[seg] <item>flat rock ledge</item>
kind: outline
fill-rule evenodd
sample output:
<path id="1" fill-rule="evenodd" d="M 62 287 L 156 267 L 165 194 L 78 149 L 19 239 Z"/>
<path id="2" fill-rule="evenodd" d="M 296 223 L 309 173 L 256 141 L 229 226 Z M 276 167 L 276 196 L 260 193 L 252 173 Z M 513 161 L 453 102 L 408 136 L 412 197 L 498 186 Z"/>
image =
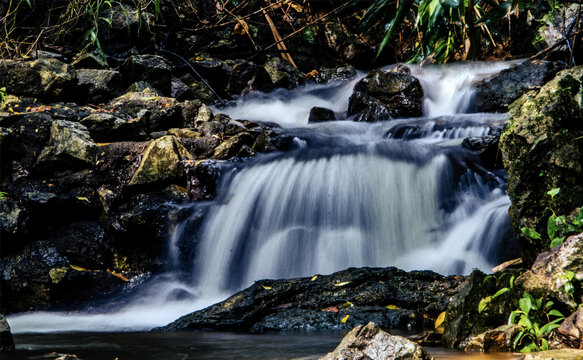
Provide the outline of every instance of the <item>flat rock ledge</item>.
<path id="1" fill-rule="evenodd" d="M 166 326 L 153 331 L 178 331 L 204 329 L 233 330 L 254 332 L 292 330 L 342 329 L 349 330 L 358 325 L 365 325 L 372 321 L 384 329 L 403 329 L 421 332 L 424 327 L 433 327 L 433 321 L 445 309 L 463 281 L 463 277 L 446 277 L 430 271 L 420 271 L 406 272 L 392 267 L 387 268 L 352 268 L 329 275 L 323 275 L 285 280 L 262 280 L 228 298 L 224 301 L 199 311 L 186 315 Z"/>
<path id="2" fill-rule="evenodd" d="M 427 360 L 431 359 L 427 352 L 419 345 L 403 337 L 392 335 L 384 331 L 374 323 L 370 322 L 366 326 L 358 325 L 344 337 L 342 341 L 337 348 L 320 359 L 321 360 L 358 360 L 362 359 L 379 360 Z"/>

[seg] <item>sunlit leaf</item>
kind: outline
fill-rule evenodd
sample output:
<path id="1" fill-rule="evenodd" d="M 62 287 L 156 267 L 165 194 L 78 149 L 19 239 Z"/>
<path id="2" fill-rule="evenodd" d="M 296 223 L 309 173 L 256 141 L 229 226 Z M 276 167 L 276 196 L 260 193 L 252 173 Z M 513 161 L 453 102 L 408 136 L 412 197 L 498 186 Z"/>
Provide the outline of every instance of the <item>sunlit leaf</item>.
<path id="1" fill-rule="evenodd" d="M 554 238 L 551 242 L 550 247 L 551 249 L 560 246 L 564 241 L 565 237 L 557 237 L 559 238 Z"/>
<path id="2" fill-rule="evenodd" d="M 314 275 L 311 279 L 310 281 L 315 281 L 318 277 L 318 275 Z"/>
<path id="3" fill-rule="evenodd" d="M 492 296 L 492 299 L 496 298 L 509 291 L 511 289 L 507 288 L 503 288 L 499 290 Z"/>
<path id="4" fill-rule="evenodd" d="M 435 321 L 434 327 L 437 329 L 438 328 L 442 325 L 445 319 L 446 314 L 445 310 L 444 312 L 440 313 L 436 320 Z"/>
<path id="5" fill-rule="evenodd" d="M 344 324 L 346 323 L 350 316 L 351 315 L 347 315 L 341 319 L 341 323 Z"/>
<path id="6" fill-rule="evenodd" d="M 345 286 L 346 285 L 352 282 L 350 281 L 344 281 L 346 282 L 342 282 L 334 284 L 334 286 L 339 287 Z"/>
<path id="7" fill-rule="evenodd" d="M 550 190 L 545 193 L 551 197 L 551 199 L 555 199 L 554 198 L 558 193 L 559 195 L 560 189 L 561 188 L 554 188 Z"/>
<path id="8" fill-rule="evenodd" d="M 385 306 L 386 309 L 393 310 L 401 310 L 401 308 L 395 305 L 390 304 L 390 305 Z"/>
<path id="9" fill-rule="evenodd" d="M 270 290 L 273 288 L 269 286 L 262 285 L 262 287 L 266 290 Z"/>
<path id="10" fill-rule="evenodd" d="M 88 270 L 82 267 L 70 264 L 69 266 L 73 269 L 77 271 L 88 271 Z"/>
<path id="11" fill-rule="evenodd" d="M 86 201 L 84 202 L 90 203 L 90 200 L 86 197 L 77 196 L 76 198 L 81 201 Z"/>
<path id="12" fill-rule="evenodd" d="M 478 306 L 478 312 L 481 313 L 485 310 L 491 301 L 492 297 L 491 296 L 487 296 L 489 297 L 482 298 L 479 303 Z"/>
<path id="13" fill-rule="evenodd" d="M 523 227 L 521 230 L 522 233 L 527 236 L 533 239 L 541 239 L 541 235 L 536 231 L 532 229 L 527 227 Z"/>

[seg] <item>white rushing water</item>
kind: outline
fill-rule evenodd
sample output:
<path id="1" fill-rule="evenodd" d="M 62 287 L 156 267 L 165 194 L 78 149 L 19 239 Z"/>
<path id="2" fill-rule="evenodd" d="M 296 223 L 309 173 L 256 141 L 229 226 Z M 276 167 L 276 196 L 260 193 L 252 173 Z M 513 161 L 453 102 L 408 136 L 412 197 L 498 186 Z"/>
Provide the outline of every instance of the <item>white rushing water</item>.
<path id="1" fill-rule="evenodd" d="M 146 330 L 169 323 L 182 315 L 207 306 L 262 278 L 284 278 L 329 273 L 352 266 L 397 266 L 406 270 L 429 269 L 445 274 L 466 274 L 476 267 L 489 272 L 498 257 L 499 244 L 508 228 L 508 199 L 503 190 L 503 180 L 479 165 L 476 157 L 458 146 L 465 137 L 489 135 L 504 122 L 504 115 L 484 114 L 459 114 L 471 110 L 474 84 L 480 79 L 508 67 L 509 63 L 475 64 L 422 68 L 410 66 L 411 73 L 420 78 L 426 95 L 423 118 L 394 120 L 375 124 L 340 121 L 307 125 L 308 113 L 312 106 L 328 107 L 338 114 L 345 114 L 354 84 L 363 74 L 350 81 L 326 85 L 312 85 L 293 90 L 279 90 L 269 94 L 255 94 L 222 111 L 234 118 L 273 122 L 284 126 L 289 136 L 294 136 L 296 148 L 284 153 L 259 156 L 245 164 L 240 164 L 226 176 L 197 236 L 197 251 L 189 276 L 182 277 L 170 272 L 148 282 L 122 303 L 75 313 L 40 313 L 16 314 L 8 317 L 13 332 L 112 331 Z M 184 224 L 176 224 L 168 257 L 168 263 L 180 263 L 179 241 L 193 241 Z"/>

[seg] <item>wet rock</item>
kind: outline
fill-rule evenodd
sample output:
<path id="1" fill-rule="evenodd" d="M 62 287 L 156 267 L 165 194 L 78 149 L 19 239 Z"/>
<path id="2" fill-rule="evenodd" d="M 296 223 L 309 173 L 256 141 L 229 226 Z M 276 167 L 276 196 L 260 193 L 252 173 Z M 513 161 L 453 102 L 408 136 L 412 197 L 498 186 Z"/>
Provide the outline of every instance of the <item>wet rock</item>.
<path id="1" fill-rule="evenodd" d="M 481 313 L 477 310 L 481 299 L 494 294 L 498 290 L 493 281 L 488 281 L 484 282 L 486 275 L 476 269 L 466 281 L 459 291 L 452 299 L 447 309 L 445 320 L 445 330 L 443 336 L 443 341 L 444 345 L 454 348 L 460 347 L 465 348 L 470 339 L 478 335 L 507 322 L 508 314 L 514 310 L 513 304 L 513 300 L 518 298 L 520 294 L 516 294 L 513 292 L 508 292 L 492 300 L 485 310 Z"/>
<path id="2" fill-rule="evenodd" d="M 482 81 L 476 88 L 476 107 L 478 112 L 506 112 L 510 104 L 528 91 L 540 89 L 543 85 L 554 77 L 556 73 L 565 68 L 565 64 L 556 62 L 536 60 L 534 61 L 526 61 L 516 66 L 501 72 L 492 78 Z"/>
<path id="3" fill-rule="evenodd" d="M 197 159 L 206 159 L 210 158 L 214 154 L 215 148 L 219 145 L 221 141 L 219 137 L 215 136 L 204 136 L 206 137 L 194 138 L 182 138 L 181 141 L 186 149 Z"/>
<path id="4" fill-rule="evenodd" d="M 262 67 L 250 62 L 245 61 L 234 66 L 231 72 L 227 87 L 227 92 L 234 97 L 244 96 L 254 91 L 268 92 L 274 89 L 274 85 L 268 72 Z"/>
<path id="5" fill-rule="evenodd" d="M 344 337 L 342 341 L 335 350 L 321 358 L 321 360 L 376 359 L 381 360 L 429 360 L 430 356 L 421 346 L 403 337 L 392 335 L 384 331 L 376 324 L 370 322 L 366 326 L 358 325 Z"/>
<path id="6" fill-rule="evenodd" d="M 143 158 L 138 168 L 129 183 L 129 185 L 144 185 L 158 183 L 170 183 L 177 181 L 182 183 L 184 180 L 184 167 L 183 162 L 195 159 L 191 155 L 175 136 L 168 135 L 152 141 L 144 153 Z"/>
<path id="7" fill-rule="evenodd" d="M 508 172 L 508 192 L 512 202 L 510 214 L 515 235 L 521 248 L 525 264 L 529 267 L 540 253 L 549 249 L 549 240 L 544 235 L 542 240 L 531 239 L 522 234 L 520 229 L 524 227 L 532 228 L 541 234 L 547 234 L 547 216 L 543 216 L 546 208 L 551 206 L 557 215 L 568 214 L 583 203 L 583 187 L 575 185 L 583 183 L 583 149 L 577 139 L 583 135 L 583 109 L 581 104 L 582 88 L 580 81 L 583 76 L 583 67 L 579 66 L 559 72 L 555 78 L 543 86 L 538 92 L 534 91 L 524 95 L 510 106 L 507 125 L 500 139 L 500 148 L 502 152 L 504 164 Z M 553 188 L 560 188 L 561 192 L 553 199 L 545 193 Z"/>
<path id="8" fill-rule="evenodd" d="M 95 52 L 85 52 L 74 60 L 71 65 L 78 69 L 99 69 L 103 70 L 108 68 L 108 64 L 105 59 Z"/>
<path id="9" fill-rule="evenodd" d="M 422 108 L 423 92 L 419 80 L 410 75 L 390 72 L 386 72 L 381 70 L 374 70 L 356 84 L 354 88 L 354 92 L 349 101 L 348 116 L 357 115 L 358 121 L 386 120 L 381 117 L 387 110 L 391 117 L 417 117 L 422 115 Z M 365 113 L 369 116 L 360 116 L 361 113 Z M 375 119 L 374 114 L 382 115 Z M 372 106 L 375 110 L 369 110 Z"/>
<path id="10" fill-rule="evenodd" d="M 122 78 L 119 72 L 111 70 L 85 69 L 77 70 L 78 84 L 81 89 L 86 92 L 86 97 L 85 102 L 93 104 L 98 104 L 103 103 L 113 98 L 121 93 Z"/>
<path id="11" fill-rule="evenodd" d="M 83 167 L 90 167 L 95 165 L 97 149 L 97 146 L 90 136 L 86 127 L 78 123 L 62 120 L 58 120 L 53 122 L 51 126 L 49 143 L 43 150 L 39 156 L 37 162 L 36 167 L 40 169 L 70 168 Z"/>
<path id="12" fill-rule="evenodd" d="M 552 350 L 544 351 L 528 354 L 525 356 L 524 360 L 573 360 L 580 359 L 583 355 L 583 350 L 567 349 L 561 349 L 559 350 Z"/>
<path id="13" fill-rule="evenodd" d="M 288 62 L 278 57 L 273 57 L 263 65 L 270 77 L 272 82 L 276 88 L 281 88 L 292 89 L 304 84 L 305 82 L 305 78 L 303 74 Z"/>
<path id="14" fill-rule="evenodd" d="M 537 297 L 549 295 L 567 305 L 573 310 L 577 307 L 577 302 L 566 293 L 564 287 L 568 279 L 561 277 L 571 270 L 575 276 L 574 281 L 579 281 L 576 279 L 583 279 L 583 270 L 580 265 L 583 264 L 583 233 L 578 235 L 569 237 L 563 244 L 539 255 L 529 271 L 527 271 L 516 280 L 516 283 L 521 286 L 528 292 Z M 576 300 L 582 295 L 579 288 L 574 296 Z"/>
<path id="15" fill-rule="evenodd" d="M 230 164 L 224 161 L 205 160 L 195 165 L 193 172 L 193 176 L 190 176 L 189 190 L 192 195 L 193 193 L 193 200 L 208 200 L 214 198 L 216 194 L 216 188 L 221 175 Z"/>
<path id="16" fill-rule="evenodd" d="M 8 60 L 4 59 L 1 65 L 2 69 L 0 72 L 0 82 L 9 94 L 29 96 L 45 99 L 56 99 L 74 95 L 75 88 L 78 82 L 74 69 L 68 65 L 56 59 L 42 59 L 31 61 L 24 61 Z"/>
<path id="17" fill-rule="evenodd" d="M 356 35 L 348 31 L 341 23 L 334 21 L 326 21 L 324 24 L 324 33 L 329 47 L 335 51 L 341 56 L 343 60 L 357 67 L 366 68 L 370 66 L 375 56 L 375 51 Z"/>
<path id="18" fill-rule="evenodd" d="M 188 100 L 194 98 L 194 95 L 188 86 L 183 82 L 179 79 L 173 76 L 171 80 L 171 89 L 170 96 L 180 101 Z"/>
<path id="19" fill-rule="evenodd" d="M 0 314 L 0 352 L 7 352 L 15 350 L 15 346 L 13 338 L 10 329 L 10 327 L 4 316 L 5 315 Z"/>
<path id="20" fill-rule="evenodd" d="M 357 76 L 357 73 L 354 67 L 350 66 L 344 66 L 346 67 L 330 68 L 321 69 L 315 77 L 315 82 L 323 84 L 338 81 L 344 81 L 349 80 Z"/>
<path id="21" fill-rule="evenodd" d="M 144 127 L 142 122 L 135 120 L 129 121 L 113 113 L 95 113 L 83 118 L 79 123 L 86 126 L 92 138 L 98 142 L 108 142 L 128 140 L 134 140 L 145 139 L 146 136 Z"/>
<path id="22" fill-rule="evenodd" d="M 321 122 L 327 121 L 336 120 L 336 117 L 334 111 L 330 109 L 319 107 L 313 107 L 310 111 L 308 121 L 308 123 Z"/>
<path id="23" fill-rule="evenodd" d="M 521 328 L 517 325 L 502 325 L 495 329 L 489 330 L 470 339 L 464 347 L 465 352 L 481 351 L 479 352 L 511 352 L 514 350 L 513 345 L 514 340 Z"/>
<path id="24" fill-rule="evenodd" d="M 407 273 L 394 268 L 352 268 L 329 275 L 285 280 L 263 280 L 221 302 L 203 310 L 187 315 L 159 330 L 173 331 L 209 328 L 218 329 L 235 329 L 258 332 L 269 330 L 312 329 L 348 329 L 360 324 L 364 325 L 373 320 L 382 322 L 385 328 L 401 328 L 422 329 L 424 316 L 434 318 L 445 309 L 450 298 L 456 291 L 462 280 L 454 277 L 444 277 L 429 271 Z"/>
<path id="25" fill-rule="evenodd" d="M 499 142 L 499 136 L 489 135 L 490 136 L 478 137 L 473 137 L 465 138 L 462 143 L 463 147 L 475 152 L 479 155 L 482 162 L 486 167 L 493 169 L 498 169 L 503 168 L 502 158 L 498 148 Z"/>
<path id="26" fill-rule="evenodd" d="M 165 59 L 160 56 L 154 55 L 134 55 L 129 58 L 123 69 L 126 83 L 130 84 L 137 81 L 144 81 L 148 83 L 165 95 L 170 95 L 171 91 L 171 68 Z"/>
<path id="27" fill-rule="evenodd" d="M 229 136 L 235 135 L 242 132 L 247 131 L 247 129 L 244 124 L 236 120 L 230 119 L 227 123 L 225 127 L 225 134 Z"/>
<path id="28" fill-rule="evenodd" d="M 17 202 L 11 198 L 8 194 L 5 193 L 0 195 L 0 234 L 2 234 L 2 238 L 6 241 L 6 236 L 10 235 L 14 235 L 19 232 L 23 216 L 23 211 Z"/>
<path id="29" fill-rule="evenodd" d="M 211 109 L 207 106 L 203 104 L 198 110 L 197 114 L 194 120 L 194 127 L 198 128 L 199 127 L 213 118 L 213 115 Z"/>
<path id="30" fill-rule="evenodd" d="M 206 122 L 200 127 L 200 131 L 203 136 L 214 136 L 212 135 L 220 136 L 225 130 L 225 125 L 224 123 L 220 121 L 212 120 L 213 121 L 208 121 Z"/>
<path id="31" fill-rule="evenodd" d="M 579 307 L 576 311 L 566 318 L 561 324 L 557 331 L 566 341 L 562 341 L 571 345 L 571 347 L 580 348 L 581 344 L 583 340 L 583 307 Z"/>
<path id="32" fill-rule="evenodd" d="M 232 157 L 237 156 L 244 146 L 251 147 L 256 139 L 250 133 L 246 132 L 241 132 L 225 141 L 216 148 L 213 157 L 217 159 L 227 159 Z"/>
<path id="33" fill-rule="evenodd" d="M 176 137 L 181 139 L 185 138 L 189 139 L 200 138 L 201 134 L 198 132 L 191 129 L 185 128 L 178 129 L 176 128 L 172 128 L 174 129 L 169 129 L 167 132 L 168 135 L 172 135 Z"/>

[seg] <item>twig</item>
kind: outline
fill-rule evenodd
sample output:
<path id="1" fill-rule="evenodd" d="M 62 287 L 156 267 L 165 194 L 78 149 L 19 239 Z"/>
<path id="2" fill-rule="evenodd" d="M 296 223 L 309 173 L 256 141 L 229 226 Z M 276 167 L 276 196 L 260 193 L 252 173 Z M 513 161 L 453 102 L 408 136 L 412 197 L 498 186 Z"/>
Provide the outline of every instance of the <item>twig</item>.
<path id="1" fill-rule="evenodd" d="M 529 60 L 533 60 L 547 53 L 548 52 L 553 50 L 561 45 L 569 39 L 575 37 L 580 34 L 583 33 L 583 29 L 578 31 L 560 40 L 553 45 L 547 48 L 540 51 L 536 54 L 530 57 Z"/>
<path id="2" fill-rule="evenodd" d="M 282 52 L 281 54 L 282 58 L 287 61 L 297 69 L 297 66 L 293 60 L 286 47 L 284 41 L 281 37 L 274 24 L 271 18 L 264 9 L 263 13 L 269 25 L 278 48 Z"/>

